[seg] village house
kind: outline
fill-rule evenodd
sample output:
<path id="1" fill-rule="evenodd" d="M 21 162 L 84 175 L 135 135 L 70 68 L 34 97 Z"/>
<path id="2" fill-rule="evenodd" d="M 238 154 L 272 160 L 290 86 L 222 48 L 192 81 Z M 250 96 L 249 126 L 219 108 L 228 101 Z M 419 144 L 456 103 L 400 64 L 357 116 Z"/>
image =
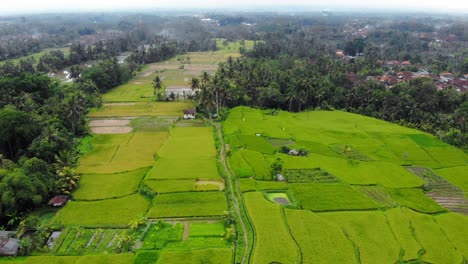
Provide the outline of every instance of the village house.
<path id="1" fill-rule="evenodd" d="M 68 200 L 68 197 L 65 195 L 55 195 L 48 203 L 48 205 L 50 205 L 54 207 L 61 207 L 65 205 Z"/>
<path id="2" fill-rule="evenodd" d="M 404 61 L 400 64 L 403 66 L 409 66 L 412 64 L 408 61 Z"/>
<path id="3" fill-rule="evenodd" d="M 189 109 L 185 109 L 183 110 L 184 114 L 184 119 L 195 119 L 196 116 L 195 109 L 191 108 Z"/>
<path id="4" fill-rule="evenodd" d="M 445 73 L 440 74 L 440 78 L 442 82 L 446 83 L 452 81 L 454 79 L 454 75 L 452 73 L 448 72 L 443 72 Z"/>

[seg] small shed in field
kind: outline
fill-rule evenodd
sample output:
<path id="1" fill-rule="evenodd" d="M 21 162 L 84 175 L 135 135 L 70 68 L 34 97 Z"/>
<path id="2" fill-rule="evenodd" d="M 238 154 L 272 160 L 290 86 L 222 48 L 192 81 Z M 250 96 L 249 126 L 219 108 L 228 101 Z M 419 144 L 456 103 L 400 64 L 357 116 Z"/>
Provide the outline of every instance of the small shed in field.
<path id="1" fill-rule="evenodd" d="M 184 109 L 184 119 L 195 119 L 196 115 L 195 109 L 191 108 L 189 109 Z"/>
<path id="2" fill-rule="evenodd" d="M 48 205 L 50 205 L 54 207 L 61 207 L 65 205 L 68 200 L 68 197 L 65 195 L 57 195 L 50 199 L 50 202 L 49 200 Z"/>

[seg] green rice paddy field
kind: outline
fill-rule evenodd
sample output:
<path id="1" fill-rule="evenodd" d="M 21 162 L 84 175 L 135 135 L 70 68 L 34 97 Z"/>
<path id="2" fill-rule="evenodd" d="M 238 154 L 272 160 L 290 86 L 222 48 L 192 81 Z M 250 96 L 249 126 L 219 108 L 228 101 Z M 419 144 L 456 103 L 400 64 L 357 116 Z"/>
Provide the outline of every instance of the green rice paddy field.
<path id="1" fill-rule="evenodd" d="M 461 212 L 453 212 L 439 204 L 432 196 L 442 201 L 453 198 L 443 190 L 463 190 L 466 196 L 468 173 L 468 156 L 462 151 L 446 144 L 426 133 L 367 117 L 339 111 L 315 111 L 299 113 L 277 112 L 238 107 L 231 110 L 223 125 L 224 136 L 230 147 L 229 164 L 238 180 L 248 216 L 253 226 L 254 237 L 251 263 L 465 263 L 468 258 L 467 249 L 468 216 Z M 285 191 L 295 203 L 282 205 L 266 197 L 272 192 Z M 271 164 L 278 159 L 282 160 L 284 180 L 279 182 L 271 172 Z M 305 149 L 309 153 L 304 156 L 296 156 L 281 152 L 282 145 L 292 149 Z M 453 202 L 464 208 L 468 203 L 462 198 L 456 198 Z"/>
<path id="2" fill-rule="evenodd" d="M 213 127 L 207 127 L 203 121 L 193 122 L 179 121 L 184 109 L 193 107 L 193 102 L 186 101 L 170 102 L 153 102 L 151 82 L 156 74 L 162 75 L 166 85 L 186 85 L 186 78 L 197 75 L 203 71 L 214 72 L 218 63 L 226 60 L 228 56 L 238 57 L 239 43 L 231 43 L 215 52 L 195 53 L 177 57 L 165 62 L 151 65 L 132 81 L 105 94 L 106 103 L 102 108 L 91 111 L 89 118 L 99 119 L 128 118 L 134 132 L 123 134 L 96 134 L 84 141 L 81 148 L 83 152 L 77 170 L 80 174 L 79 188 L 72 194 L 72 199 L 62 209 L 52 211 L 43 217 L 40 212 L 35 213 L 44 221 L 64 230 L 54 246 L 46 255 L 23 258 L 0 258 L 0 263 L 191 263 L 229 263 L 233 261 L 233 243 L 225 237 L 228 227 L 225 223 L 229 208 L 225 191 L 225 183 L 218 170 L 218 157 L 215 145 Z M 129 249 L 122 246 L 125 241 L 132 241 Z M 134 224 L 143 219 L 143 224 L 134 230 Z M 183 220 L 185 224 L 173 223 L 174 219 Z M 190 64 L 184 61 L 190 55 Z M 186 69 L 178 69 L 183 64 Z M 43 251 L 34 254 L 43 255 Z M 148 92 L 151 98 L 145 97 Z"/>
<path id="3" fill-rule="evenodd" d="M 246 257 L 246 263 L 465 263 L 468 259 L 468 216 L 443 207 L 438 201 L 450 200 L 462 209 L 468 201 L 447 194 L 445 190 L 457 190 L 468 197 L 468 156 L 462 151 L 444 143 L 429 134 L 359 115 L 337 111 L 314 111 L 295 113 L 238 107 L 230 110 L 228 117 L 222 123 L 223 136 L 229 147 L 227 158 L 229 167 L 236 178 L 234 188 L 238 187 L 240 208 L 245 214 L 249 242 Z M 194 126 L 178 120 L 184 108 L 193 107 L 193 102 L 153 102 L 151 81 L 158 73 L 168 85 L 186 85 L 187 79 L 204 71 L 213 72 L 219 62 L 226 60 L 228 56 L 237 57 L 240 42 L 223 45 L 223 40 L 218 40 L 219 51 L 213 52 L 183 54 L 165 62 L 150 65 L 138 76 L 127 84 L 117 87 L 104 96 L 106 105 L 89 113 L 90 118 L 132 117 L 131 125 L 136 130 L 126 134 L 95 134 L 87 142 L 79 162 L 80 185 L 63 209 L 33 213 L 43 221 L 63 229 L 58 244 L 47 252 L 34 252 L 36 256 L 20 258 L 0 258 L 0 263 L 92 263 L 238 263 L 241 255 L 234 251 L 231 232 L 232 198 L 228 199 L 229 182 L 221 176 L 220 161 L 214 138 L 214 129 L 199 121 Z M 282 164 L 282 180 L 278 181 L 271 168 L 272 163 L 279 159 Z M 304 149 L 308 154 L 302 157 L 280 152 L 282 146 L 292 149 Z M 130 249 L 123 247 L 125 241 L 132 241 Z M 243 250 L 239 242 L 236 250 Z M 141 219 L 143 224 L 135 226 Z"/>

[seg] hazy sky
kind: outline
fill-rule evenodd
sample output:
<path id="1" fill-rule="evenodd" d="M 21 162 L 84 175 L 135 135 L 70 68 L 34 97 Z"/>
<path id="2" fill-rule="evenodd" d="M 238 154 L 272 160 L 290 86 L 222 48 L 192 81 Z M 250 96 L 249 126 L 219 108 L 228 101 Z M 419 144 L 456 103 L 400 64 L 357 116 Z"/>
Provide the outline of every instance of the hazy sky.
<path id="1" fill-rule="evenodd" d="M 65 10 L 69 11 L 88 10 L 93 10 L 140 9 L 149 7 L 154 8 L 216 8 L 214 9 L 228 8 L 245 9 L 250 7 L 269 8 L 276 6 L 306 6 L 322 8 L 339 9 L 350 7 L 354 9 L 379 9 L 384 10 L 388 9 L 424 11 L 430 10 L 443 11 L 455 11 L 468 13 L 468 0 L 329 0 L 323 1 L 311 0 L 307 1 L 303 0 L 289 0 L 285 1 L 277 0 L 178 0 L 75 0 L 0 0 L 0 13 L 13 12 L 18 13 L 35 11 L 35 12 Z"/>

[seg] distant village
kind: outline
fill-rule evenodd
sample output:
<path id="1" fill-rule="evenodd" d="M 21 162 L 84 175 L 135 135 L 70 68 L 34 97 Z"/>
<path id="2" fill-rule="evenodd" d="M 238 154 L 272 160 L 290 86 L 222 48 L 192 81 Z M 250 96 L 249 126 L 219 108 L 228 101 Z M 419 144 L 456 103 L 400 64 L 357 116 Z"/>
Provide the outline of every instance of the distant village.
<path id="1" fill-rule="evenodd" d="M 432 79 L 438 90 L 444 90 L 454 88 L 457 92 L 464 93 L 468 92 L 468 73 L 461 77 L 455 77 L 453 73 L 448 72 L 444 72 L 440 74 L 434 74 L 428 71 L 428 69 L 423 66 L 416 65 L 412 65 L 410 61 L 403 61 L 391 60 L 389 61 L 378 61 L 381 67 L 387 69 L 383 75 L 373 76 L 367 76 L 364 80 L 369 81 L 373 80 L 383 85 L 387 88 L 391 88 L 395 85 L 402 82 L 408 82 L 413 79 L 426 77 Z M 347 77 L 352 83 L 357 83 L 362 82 L 355 73 L 349 73 Z M 348 62 L 355 57 L 349 56 L 345 56 L 343 51 L 337 50 L 336 52 L 337 56 Z M 407 70 L 411 66 L 416 66 L 418 70 L 416 72 Z"/>

